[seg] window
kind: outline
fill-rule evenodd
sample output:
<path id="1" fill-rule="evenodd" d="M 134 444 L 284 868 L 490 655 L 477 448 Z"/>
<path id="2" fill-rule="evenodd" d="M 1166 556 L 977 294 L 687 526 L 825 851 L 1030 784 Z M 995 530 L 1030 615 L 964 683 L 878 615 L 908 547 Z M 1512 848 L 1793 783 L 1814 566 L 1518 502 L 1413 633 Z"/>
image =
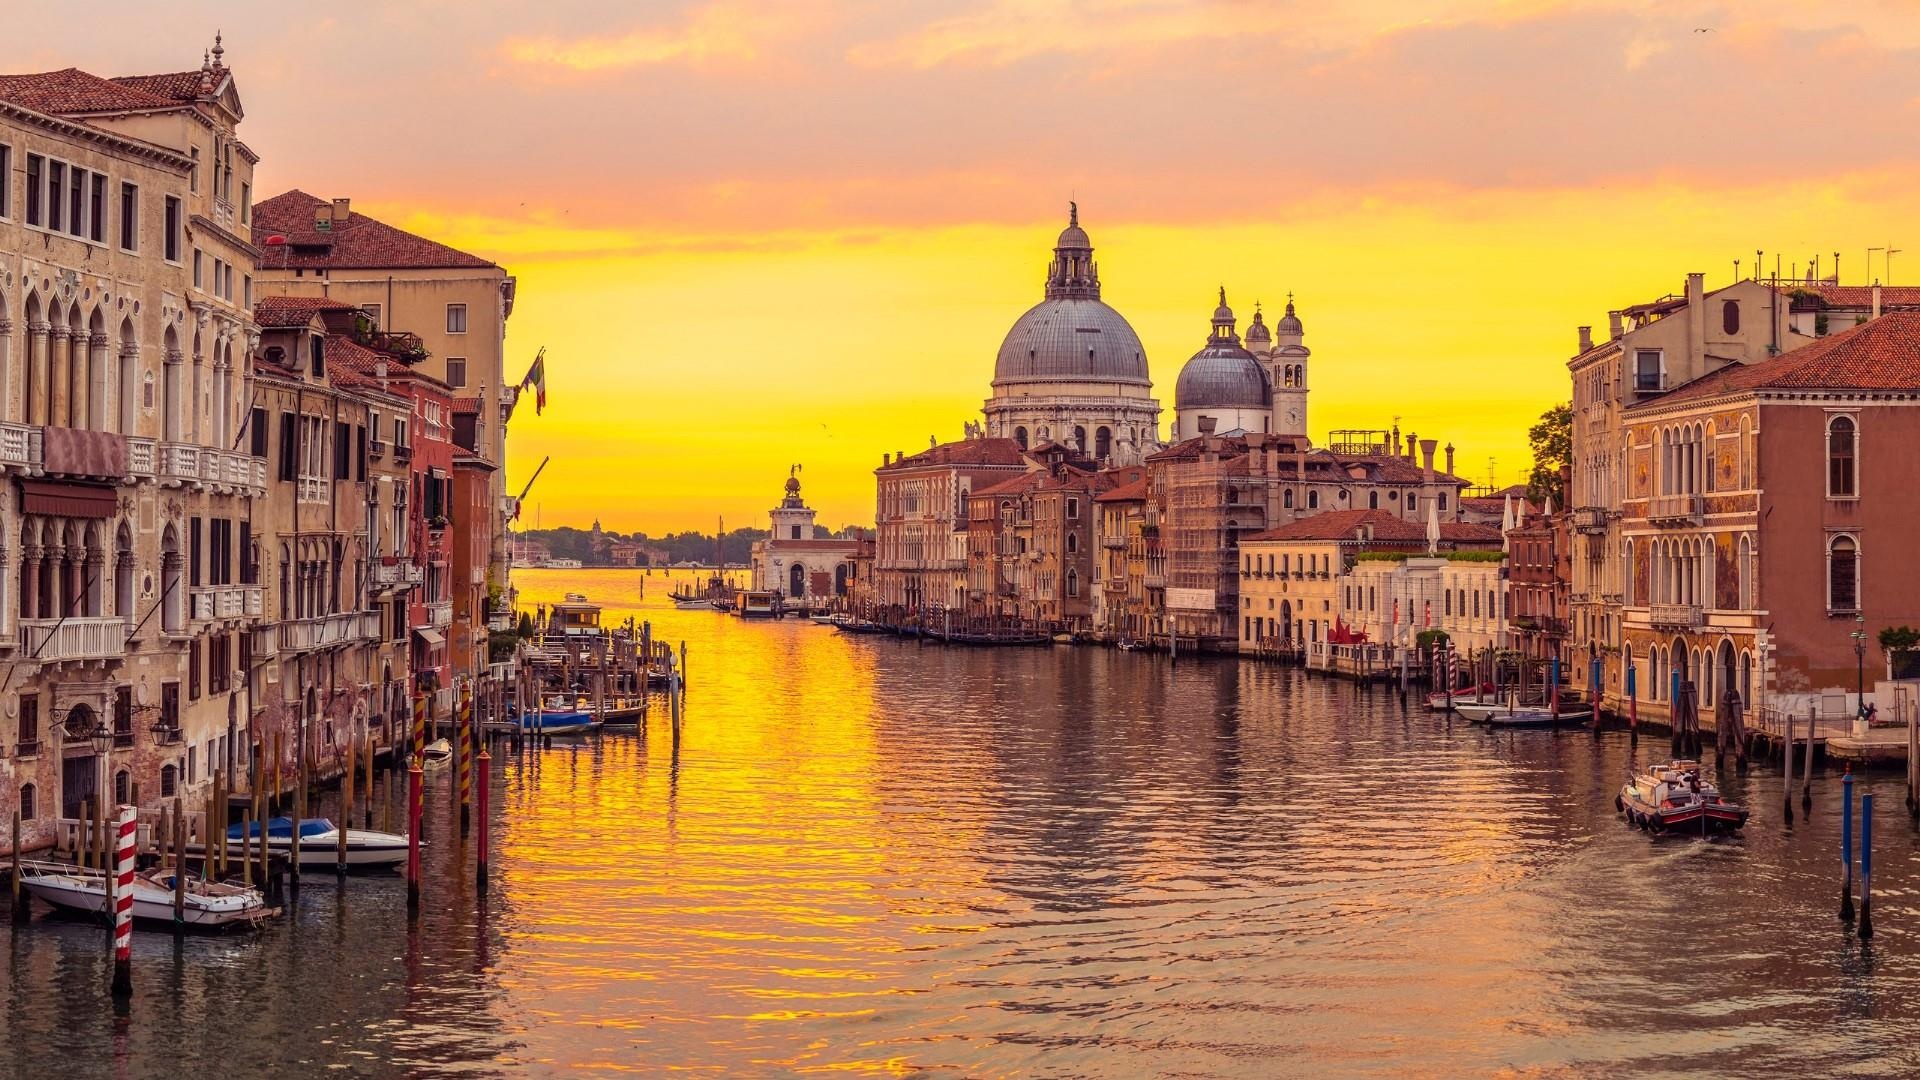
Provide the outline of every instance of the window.
<path id="1" fill-rule="evenodd" d="M 309 336 L 309 355 L 311 375 L 315 378 L 323 378 L 326 373 L 324 353 L 324 338 L 318 335 Z"/>
<path id="2" fill-rule="evenodd" d="M 250 184 L 243 182 L 241 186 L 241 196 L 239 204 L 240 221 L 242 225 L 250 225 Z"/>
<path id="3" fill-rule="evenodd" d="M 86 171 L 74 166 L 70 171 L 67 193 L 68 203 L 68 232 L 74 237 L 82 237 L 86 234 L 83 225 L 83 217 L 86 193 Z"/>
<path id="4" fill-rule="evenodd" d="M 188 688 L 187 692 L 188 700 L 196 700 L 200 697 L 201 683 L 201 653 L 200 642 L 197 638 L 190 642 L 188 654 Z"/>
<path id="5" fill-rule="evenodd" d="M 1659 350 L 1637 350 L 1635 354 L 1634 389 L 1641 392 L 1658 391 L 1663 389 L 1663 353 Z"/>
<path id="6" fill-rule="evenodd" d="M 129 685 L 116 688 L 112 712 L 113 722 L 113 746 L 121 748 L 133 747 L 134 742 L 132 689 Z"/>
<path id="7" fill-rule="evenodd" d="M 11 201 L 11 147 L 0 143 L 0 219 L 12 218 Z"/>
<path id="8" fill-rule="evenodd" d="M 1740 328 L 1740 310 L 1738 301 L 1729 299 L 1722 304 L 1723 330 L 1727 335 L 1733 335 L 1738 333 Z"/>
<path id="9" fill-rule="evenodd" d="M 23 755 L 35 752 L 38 748 L 38 739 L 39 703 L 37 694 L 22 693 L 19 698 L 19 721 L 18 725 L 19 737 L 18 753 Z"/>
<path id="10" fill-rule="evenodd" d="M 468 326 L 468 317 L 467 304 L 447 304 L 447 333 L 452 334 L 463 334 L 467 332 Z"/>
<path id="11" fill-rule="evenodd" d="M 203 261 L 203 253 L 197 248 L 192 251 L 192 284 L 197 289 L 204 287 Z"/>
<path id="12" fill-rule="evenodd" d="M 163 257 L 167 262 L 180 263 L 181 251 L 182 201 L 176 196 L 166 196 L 164 204 L 164 224 Z"/>
<path id="13" fill-rule="evenodd" d="M 49 162 L 47 168 L 47 228 L 57 232 L 63 230 L 63 193 L 65 184 L 66 166 L 58 162 Z"/>
<path id="14" fill-rule="evenodd" d="M 130 791 L 130 776 L 127 770 L 121 769 L 116 771 L 114 781 L 114 797 L 116 804 L 123 805 L 131 802 Z"/>
<path id="15" fill-rule="evenodd" d="M 33 821 L 37 816 L 37 790 L 34 784 L 28 783 L 21 786 L 19 791 L 20 809 L 20 814 L 23 821 Z"/>
<path id="16" fill-rule="evenodd" d="M 252 280 L 250 275 L 243 275 L 243 296 L 242 305 L 250 310 L 253 306 L 252 299 Z"/>
<path id="17" fill-rule="evenodd" d="M 180 683 L 176 681 L 168 681 L 161 684 L 160 716 L 158 725 L 161 729 L 171 733 L 178 733 L 180 724 Z"/>
<path id="18" fill-rule="evenodd" d="M 122 182 L 120 189 L 120 218 L 119 245 L 122 250 L 130 252 L 137 251 L 138 243 L 139 212 L 138 187 L 130 182 Z"/>
<path id="19" fill-rule="evenodd" d="M 1858 576 L 1859 564 L 1857 543 L 1851 536 L 1841 535 L 1832 539 L 1828 546 L 1828 608 L 1834 612 L 1850 612 L 1858 610 Z"/>
<path id="20" fill-rule="evenodd" d="M 45 169 L 45 160 L 41 155 L 27 154 L 25 160 L 26 185 L 25 198 L 26 202 L 25 215 L 27 224 L 37 226 L 43 223 L 43 201 L 42 180 Z"/>
<path id="21" fill-rule="evenodd" d="M 290 412 L 281 412 L 280 417 L 280 458 L 279 479 L 283 481 L 291 481 L 295 479 L 297 458 L 295 416 Z"/>
<path id="22" fill-rule="evenodd" d="M 1319 498 L 1317 490 L 1310 490 L 1307 495 L 1307 509 L 1317 509 L 1319 505 Z"/>
<path id="23" fill-rule="evenodd" d="M 160 793 L 163 798 L 171 798 L 176 794 L 178 779 L 178 770 L 175 764 L 170 763 L 162 767 L 160 779 Z"/>
<path id="24" fill-rule="evenodd" d="M 382 305 L 378 303 L 363 304 L 360 309 L 371 319 L 375 329 L 379 329 L 383 310 Z"/>
<path id="25" fill-rule="evenodd" d="M 190 191 L 197 193 L 199 189 L 199 173 L 200 151 L 197 146 L 190 148 L 190 155 L 192 163 L 190 171 Z"/>
<path id="26" fill-rule="evenodd" d="M 1851 498 L 1857 496 L 1856 455 L 1856 428 L 1852 417 L 1836 416 L 1828 422 L 1828 498 Z"/>
<path id="27" fill-rule="evenodd" d="M 103 174 L 91 174 L 89 193 L 89 238 L 96 243 L 105 243 L 107 188 L 107 179 Z"/>
<path id="28" fill-rule="evenodd" d="M 1071 520 L 1077 520 L 1079 516 L 1078 502 L 1077 498 L 1070 498 L 1066 499 L 1066 517 Z"/>
<path id="29" fill-rule="evenodd" d="M 448 357 L 447 362 L 447 381 L 450 387 L 457 389 L 467 386 L 466 359 L 459 357 Z"/>

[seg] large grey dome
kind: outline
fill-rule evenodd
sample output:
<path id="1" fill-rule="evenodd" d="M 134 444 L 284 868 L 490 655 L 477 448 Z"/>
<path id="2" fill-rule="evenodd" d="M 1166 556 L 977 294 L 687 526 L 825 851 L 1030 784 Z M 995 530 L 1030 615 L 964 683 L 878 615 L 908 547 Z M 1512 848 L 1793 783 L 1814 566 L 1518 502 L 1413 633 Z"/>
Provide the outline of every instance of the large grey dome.
<path id="1" fill-rule="evenodd" d="M 1143 348 L 1135 331 L 1119 313 L 1097 298 L 1047 298 L 1023 314 L 1010 329 L 998 353 L 993 384 L 999 386 L 1012 383 L 1082 381 L 1151 385 Z"/>
<path id="2" fill-rule="evenodd" d="M 1239 408 L 1258 409 L 1270 407 L 1270 390 L 1264 369 L 1250 353 L 1238 347 L 1209 344 L 1188 361 L 1181 371 L 1175 387 L 1175 409 L 1184 410 L 1196 408 Z"/>

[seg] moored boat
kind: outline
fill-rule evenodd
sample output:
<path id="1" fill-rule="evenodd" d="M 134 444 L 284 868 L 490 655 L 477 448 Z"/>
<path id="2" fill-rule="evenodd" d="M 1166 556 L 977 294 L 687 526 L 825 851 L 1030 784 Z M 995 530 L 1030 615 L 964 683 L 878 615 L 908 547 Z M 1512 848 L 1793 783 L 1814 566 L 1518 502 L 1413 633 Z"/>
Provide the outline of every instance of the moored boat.
<path id="1" fill-rule="evenodd" d="M 1489 684 L 1481 684 L 1477 686 L 1464 686 L 1454 689 L 1450 694 L 1444 690 L 1427 694 L 1426 707 L 1431 711 L 1445 711 L 1450 707 L 1457 708 L 1461 705 L 1472 705 L 1492 703 L 1495 699 L 1496 688 Z"/>
<path id="2" fill-rule="evenodd" d="M 1654 831 L 1728 833 L 1740 830 L 1748 820 L 1749 810 L 1725 800 L 1713 783 L 1702 776 L 1700 764 L 1696 761 L 1678 760 L 1663 764 L 1651 765 L 1631 778 L 1616 797 L 1616 807 L 1631 824 Z"/>
<path id="3" fill-rule="evenodd" d="M 405 860 L 409 839 L 403 835 L 348 828 L 346 832 L 346 859 L 348 867 L 363 868 L 396 866 Z M 299 821 L 299 861 L 302 866 L 338 866 L 340 829 L 328 818 L 306 818 Z M 284 854 L 294 847 L 294 823 L 290 817 L 275 817 L 266 822 L 266 843 L 271 853 Z M 245 826 L 237 824 L 228 827 L 229 846 L 249 836 L 257 839 L 261 834 L 261 823 L 253 822 Z"/>
<path id="4" fill-rule="evenodd" d="M 61 910 L 103 916 L 108 910 L 108 876 L 106 871 L 43 861 L 21 861 L 20 866 L 21 885 L 34 896 Z M 200 880 L 186 875 L 181 918 L 187 927 L 210 929 L 252 924 L 279 911 L 268 907 L 258 889 Z M 138 920 L 171 923 L 174 916 L 175 868 L 163 868 L 133 875 L 133 917 Z"/>
<path id="5" fill-rule="evenodd" d="M 588 732 L 601 725 L 591 712 L 577 708 L 565 709 L 546 709 L 521 713 L 518 723 L 524 732 L 548 735 L 567 735 Z"/>
<path id="6" fill-rule="evenodd" d="M 447 762 L 451 758 L 452 748 L 448 739 L 442 737 L 423 748 L 422 753 L 424 764 L 430 766 Z"/>

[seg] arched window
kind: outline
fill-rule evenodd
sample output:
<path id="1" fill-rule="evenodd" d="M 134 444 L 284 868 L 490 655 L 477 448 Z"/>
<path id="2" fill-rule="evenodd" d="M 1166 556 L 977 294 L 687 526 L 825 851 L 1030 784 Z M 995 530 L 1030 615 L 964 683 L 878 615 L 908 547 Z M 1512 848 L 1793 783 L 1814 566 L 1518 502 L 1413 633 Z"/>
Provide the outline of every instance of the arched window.
<path id="1" fill-rule="evenodd" d="M 124 805 L 131 802 L 130 774 L 124 768 L 116 771 L 114 778 L 114 798 L 117 805 Z"/>
<path id="2" fill-rule="evenodd" d="M 1309 490 L 1307 497 L 1307 505 L 1308 509 L 1317 509 L 1319 505 L 1319 499 L 1317 490 Z"/>
<path id="3" fill-rule="evenodd" d="M 31 783 L 22 784 L 19 790 L 19 807 L 22 820 L 30 822 L 37 818 L 37 787 Z"/>
<path id="4" fill-rule="evenodd" d="M 1856 456 L 1856 428 L 1853 419 L 1847 416 L 1836 416 L 1830 420 L 1828 427 L 1828 497 L 1853 497 L 1857 495 Z"/>
<path id="5" fill-rule="evenodd" d="M 162 767 L 160 779 L 160 796 L 165 797 L 173 797 L 176 792 L 178 770 L 175 764 L 170 763 Z"/>
<path id="6" fill-rule="evenodd" d="M 1739 661 L 1739 693 L 1744 707 L 1751 708 L 1751 653 L 1742 650 Z"/>
<path id="7" fill-rule="evenodd" d="M 1020 449 L 1024 451 L 1028 448 L 1028 442 L 1029 438 L 1027 429 L 1023 426 L 1014 428 L 1013 437 Z"/>
<path id="8" fill-rule="evenodd" d="M 1737 301 L 1729 299 L 1723 302 L 1722 309 L 1723 332 L 1728 335 L 1738 334 L 1740 327 L 1740 309 Z"/>
<path id="9" fill-rule="evenodd" d="M 1290 489 L 1283 491 L 1283 507 L 1287 509 L 1294 509 L 1294 492 Z"/>
<path id="10" fill-rule="evenodd" d="M 1074 448 L 1083 452 L 1088 448 L 1086 429 L 1082 426 L 1075 426 L 1073 430 Z"/>
<path id="11" fill-rule="evenodd" d="M 1833 538 L 1828 544 L 1828 606 L 1830 610 L 1850 612 L 1858 610 L 1859 563 L 1857 542 L 1851 536 L 1841 535 Z"/>
<path id="12" fill-rule="evenodd" d="M 1066 542 L 1065 546 L 1067 554 L 1075 554 L 1078 550 L 1077 534 L 1069 533 L 1066 537 Z"/>
<path id="13" fill-rule="evenodd" d="M 1094 457 L 1104 459 L 1111 455 L 1112 434 L 1110 428 L 1103 426 L 1096 428 L 1094 439 Z"/>
<path id="14" fill-rule="evenodd" d="M 1069 597 L 1079 597 L 1078 578 L 1077 571 L 1073 570 L 1069 570 L 1066 575 L 1067 593 Z"/>

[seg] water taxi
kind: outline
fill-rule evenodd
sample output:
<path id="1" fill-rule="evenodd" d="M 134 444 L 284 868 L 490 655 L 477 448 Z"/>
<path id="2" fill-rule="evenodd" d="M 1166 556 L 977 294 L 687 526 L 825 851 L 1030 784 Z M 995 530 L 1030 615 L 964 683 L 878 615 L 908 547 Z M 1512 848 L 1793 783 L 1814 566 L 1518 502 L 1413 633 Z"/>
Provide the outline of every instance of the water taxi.
<path id="1" fill-rule="evenodd" d="M 348 866 L 358 868 L 387 867 L 396 866 L 406 859 L 409 839 L 403 835 L 348 828 L 346 832 L 346 860 Z M 329 867 L 338 865 L 340 829 L 328 818 L 304 818 L 299 823 L 299 859 L 301 866 Z M 266 822 L 266 843 L 270 852 L 283 855 L 294 847 L 294 823 L 290 817 L 275 817 Z M 249 836 L 256 839 L 261 835 L 261 823 L 253 822 L 246 826 L 238 824 L 228 827 L 229 847 Z"/>
<path id="2" fill-rule="evenodd" d="M 776 618 L 779 612 L 778 605 L 779 595 L 773 591 L 755 590 L 741 590 L 736 595 L 736 612 L 740 617 L 750 619 L 767 619 Z"/>
<path id="3" fill-rule="evenodd" d="M 1725 800 L 1713 783 L 1703 777 L 1700 763 L 1688 760 L 1677 760 L 1669 763 L 1650 766 L 1630 779 L 1616 797 L 1616 807 L 1632 825 L 1655 831 L 1732 833 L 1742 828 L 1748 819 L 1749 810 Z"/>

